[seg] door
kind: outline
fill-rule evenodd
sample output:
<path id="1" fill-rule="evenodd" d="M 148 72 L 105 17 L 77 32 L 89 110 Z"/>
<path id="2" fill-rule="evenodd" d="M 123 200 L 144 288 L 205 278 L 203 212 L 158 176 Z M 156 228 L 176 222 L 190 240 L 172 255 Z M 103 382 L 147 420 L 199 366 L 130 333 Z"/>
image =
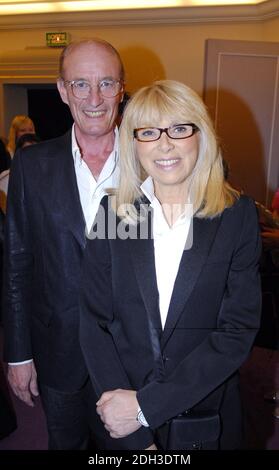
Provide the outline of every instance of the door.
<path id="1" fill-rule="evenodd" d="M 28 114 L 32 119 L 35 124 L 36 131 L 42 141 L 63 135 L 67 130 L 71 128 L 73 121 L 69 108 L 66 104 L 63 103 L 58 92 L 56 85 L 50 86 L 41 86 L 29 85 L 27 90 L 28 108 Z"/>
<path id="2" fill-rule="evenodd" d="M 229 166 L 229 180 L 231 184 L 265 205 L 269 206 L 273 195 L 279 183 L 279 43 L 218 40 L 208 40 L 206 45 L 205 64 L 204 99 L 213 118 L 223 151 L 224 156 Z"/>

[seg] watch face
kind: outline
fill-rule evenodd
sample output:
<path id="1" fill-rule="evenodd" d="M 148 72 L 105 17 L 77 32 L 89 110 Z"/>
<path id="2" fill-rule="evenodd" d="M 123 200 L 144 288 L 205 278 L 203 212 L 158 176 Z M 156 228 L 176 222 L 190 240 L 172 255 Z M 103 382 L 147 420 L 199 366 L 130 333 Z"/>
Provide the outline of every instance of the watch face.
<path id="1" fill-rule="evenodd" d="M 145 427 L 149 427 L 149 426 L 143 414 L 142 410 L 139 410 L 137 417 L 137 420 L 141 425 Z"/>

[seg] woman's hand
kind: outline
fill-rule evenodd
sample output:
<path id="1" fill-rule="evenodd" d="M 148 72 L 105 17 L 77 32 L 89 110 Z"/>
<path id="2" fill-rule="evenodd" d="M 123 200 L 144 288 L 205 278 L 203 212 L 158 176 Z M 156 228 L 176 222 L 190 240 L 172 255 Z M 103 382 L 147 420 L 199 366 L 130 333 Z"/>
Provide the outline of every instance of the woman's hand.
<path id="1" fill-rule="evenodd" d="M 117 389 L 116 390 L 103 393 L 97 404 L 97 411 L 106 429 L 112 438 L 120 438 L 125 437 L 139 429 L 141 424 L 136 420 L 139 406 L 136 396 L 136 391 Z"/>

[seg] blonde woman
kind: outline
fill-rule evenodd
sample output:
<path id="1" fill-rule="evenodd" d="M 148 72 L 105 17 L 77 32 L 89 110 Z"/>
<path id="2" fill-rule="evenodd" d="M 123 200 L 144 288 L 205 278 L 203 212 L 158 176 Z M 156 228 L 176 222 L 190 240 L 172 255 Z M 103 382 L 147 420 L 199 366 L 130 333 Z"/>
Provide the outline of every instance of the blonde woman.
<path id="1" fill-rule="evenodd" d="M 123 447 L 127 436 L 134 436 L 134 448 L 139 448 L 139 432 L 149 432 L 151 448 L 176 449 L 235 449 L 241 446 L 241 407 L 238 386 L 238 369 L 247 357 L 259 326 L 261 307 L 261 292 L 258 271 L 260 241 L 257 215 L 253 201 L 232 189 L 224 179 L 222 159 L 215 133 L 204 103 L 196 93 L 182 83 L 167 80 L 157 82 L 140 90 L 133 96 L 125 109 L 120 132 L 121 177 L 119 189 L 114 197 L 104 199 L 85 251 L 82 281 L 80 340 L 93 385 L 99 397 L 97 411 L 107 431 Z M 115 231 L 112 221 L 117 212 Z"/>
<path id="2" fill-rule="evenodd" d="M 15 152 L 17 141 L 22 135 L 27 134 L 35 134 L 35 127 L 33 121 L 28 116 L 24 115 L 16 115 L 13 119 L 10 127 L 8 141 L 7 148 L 12 158 L 13 158 Z"/>

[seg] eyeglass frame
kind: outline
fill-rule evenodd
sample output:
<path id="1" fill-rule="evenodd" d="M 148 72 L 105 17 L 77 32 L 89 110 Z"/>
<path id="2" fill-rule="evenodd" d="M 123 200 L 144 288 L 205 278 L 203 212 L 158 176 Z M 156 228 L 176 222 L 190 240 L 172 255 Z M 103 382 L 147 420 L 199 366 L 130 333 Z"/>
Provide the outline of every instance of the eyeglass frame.
<path id="1" fill-rule="evenodd" d="M 78 99 L 87 99 L 91 92 L 94 85 L 92 85 L 89 81 L 81 79 L 69 80 L 65 80 L 62 76 L 61 79 L 65 85 L 70 85 L 73 95 Z M 83 98 L 76 96 L 74 92 L 74 84 L 78 82 L 83 82 L 89 85 L 90 89 L 87 96 Z M 101 90 L 100 88 L 100 84 L 104 81 L 109 79 L 103 78 L 94 86 L 98 86 L 99 92 L 104 98 L 113 98 L 117 96 L 122 92 L 123 92 L 124 87 L 124 83 L 123 79 L 115 79 L 111 78 L 110 80 L 114 82 L 114 83 L 118 83 L 122 85 L 118 93 L 112 96 L 107 96 L 103 95 Z"/>
<path id="2" fill-rule="evenodd" d="M 165 128 L 154 127 L 154 126 L 138 128 L 133 130 L 133 137 L 140 142 L 144 142 L 144 143 L 148 142 L 152 142 L 156 141 L 160 139 L 163 132 L 164 133 L 165 132 L 168 137 L 174 140 L 180 140 L 189 138 L 193 136 L 196 132 L 200 130 L 194 123 L 184 123 L 180 124 L 176 124 Z M 188 126 L 192 127 L 192 134 L 186 137 L 171 137 L 168 132 L 170 128 L 174 127 L 178 127 L 180 126 Z M 146 129 L 156 129 L 160 131 L 160 134 L 158 138 L 150 140 L 140 140 L 137 136 L 137 132 Z"/>

